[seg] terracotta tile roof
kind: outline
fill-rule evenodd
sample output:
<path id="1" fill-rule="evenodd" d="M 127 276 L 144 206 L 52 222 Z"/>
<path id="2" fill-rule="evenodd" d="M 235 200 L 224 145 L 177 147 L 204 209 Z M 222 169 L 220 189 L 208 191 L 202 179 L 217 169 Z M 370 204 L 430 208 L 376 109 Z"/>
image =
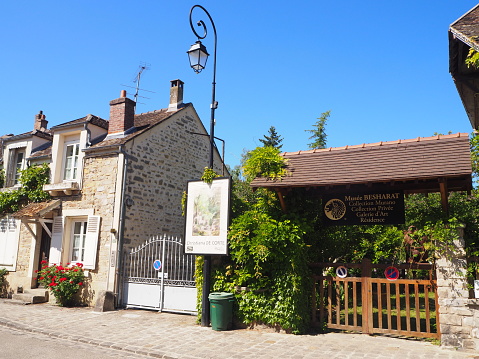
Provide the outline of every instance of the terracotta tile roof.
<path id="1" fill-rule="evenodd" d="M 53 210 L 61 206 L 61 200 L 57 199 L 58 200 L 52 200 L 44 202 L 35 203 L 31 203 L 26 206 L 18 211 L 11 215 L 15 218 L 42 218 Z"/>
<path id="2" fill-rule="evenodd" d="M 134 124 L 135 128 L 133 132 L 121 138 L 114 138 L 108 139 L 108 137 L 104 140 L 90 147 L 85 151 L 90 151 L 101 148 L 105 147 L 122 145 L 128 141 L 144 132 L 155 125 L 156 125 L 170 117 L 172 115 L 186 107 L 190 104 L 186 104 L 183 108 L 176 111 L 172 111 L 168 112 L 167 109 L 162 109 L 140 114 L 136 114 L 134 120 Z"/>
<path id="3" fill-rule="evenodd" d="M 252 183 L 252 187 L 320 187 L 359 184 L 434 180 L 439 178 L 464 177 L 469 184 L 472 172 L 470 155 L 469 138 L 467 133 L 460 133 L 452 135 L 446 135 L 361 145 L 284 153 L 282 155 L 288 161 L 287 168 L 289 174 L 280 181 L 275 181 L 262 178 L 255 179 Z"/>

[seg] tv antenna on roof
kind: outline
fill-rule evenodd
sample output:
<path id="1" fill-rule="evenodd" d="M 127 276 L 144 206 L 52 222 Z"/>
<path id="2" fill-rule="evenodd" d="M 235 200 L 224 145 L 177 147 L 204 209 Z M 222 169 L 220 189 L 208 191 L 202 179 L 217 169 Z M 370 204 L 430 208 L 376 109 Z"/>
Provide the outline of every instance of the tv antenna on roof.
<path id="1" fill-rule="evenodd" d="M 139 67 L 138 71 L 133 81 L 136 85 L 136 89 L 134 97 L 135 104 L 137 103 L 139 90 L 140 90 L 140 82 L 143 71 L 151 69 L 150 68 L 150 64 L 148 64 L 144 62 L 142 62 Z"/>

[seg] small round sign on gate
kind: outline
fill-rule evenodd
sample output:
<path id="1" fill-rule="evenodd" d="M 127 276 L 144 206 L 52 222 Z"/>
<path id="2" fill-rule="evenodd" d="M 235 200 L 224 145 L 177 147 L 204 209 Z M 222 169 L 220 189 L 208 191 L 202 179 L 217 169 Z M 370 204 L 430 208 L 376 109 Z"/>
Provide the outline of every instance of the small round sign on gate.
<path id="1" fill-rule="evenodd" d="M 338 266 L 336 270 L 336 275 L 340 278 L 346 278 L 348 274 L 348 269 L 344 266 Z"/>
<path id="2" fill-rule="evenodd" d="M 384 273 L 387 279 L 391 281 L 397 280 L 399 277 L 399 270 L 396 268 L 392 266 L 390 266 L 385 269 Z"/>
<path id="3" fill-rule="evenodd" d="M 153 266 L 155 270 L 159 270 L 161 269 L 162 265 L 160 260 L 155 260 L 153 264 Z"/>

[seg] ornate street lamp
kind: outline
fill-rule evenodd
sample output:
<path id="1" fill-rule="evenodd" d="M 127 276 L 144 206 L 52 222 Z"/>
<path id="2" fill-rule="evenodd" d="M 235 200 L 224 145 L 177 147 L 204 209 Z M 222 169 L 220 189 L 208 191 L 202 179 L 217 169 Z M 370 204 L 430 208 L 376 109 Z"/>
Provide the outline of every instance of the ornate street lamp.
<path id="1" fill-rule="evenodd" d="M 212 93 L 211 110 L 210 127 L 209 142 L 210 140 L 209 163 L 209 168 L 213 169 L 214 138 L 215 110 L 217 108 L 218 104 L 215 98 L 216 72 L 216 59 L 217 37 L 215 25 L 210 15 L 205 8 L 199 5 L 195 5 L 191 8 L 189 18 L 191 29 L 198 39 L 187 52 L 189 57 L 190 65 L 196 73 L 200 73 L 205 67 L 209 55 L 205 47 L 201 42 L 207 35 L 207 29 L 205 23 L 201 20 L 197 22 L 197 26 L 203 27 L 204 33 L 202 36 L 197 33 L 193 25 L 192 18 L 192 13 L 195 8 L 199 8 L 205 12 L 211 23 L 214 34 L 213 72 Z M 204 255 L 203 275 L 202 298 L 202 308 L 201 325 L 205 327 L 209 326 L 210 311 L 209 300 L 211 269 L 211 255 Z"/>
<path id="2" fill-rule="evenodd" d="M 206 66 L 206 64 L 209 54 L 208 54 L 205 46 L 199 40 L 194 44 L 193 44 L 188 52 L 187 52 L 189 57 L 190 65 L 196 73 L 200 73 Z"/>

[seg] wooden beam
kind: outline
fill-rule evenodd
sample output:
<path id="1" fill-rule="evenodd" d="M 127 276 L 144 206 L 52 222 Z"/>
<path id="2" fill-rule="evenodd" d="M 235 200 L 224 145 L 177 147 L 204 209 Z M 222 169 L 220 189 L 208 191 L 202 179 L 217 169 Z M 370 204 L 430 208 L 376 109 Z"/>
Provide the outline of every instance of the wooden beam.
<path id="1" fill-rule="evenodd" d="M 449 218 L 449 209 L 448 196 L 448 192 L 447 179 L 442 177 L 439 181 L 442 208 L 445 213 Z"/>
<path id="2" fill-rule="evenodd" d="M 277 188 L 275 189 L 279 199 L 282 211 L 285 213 L 287 213 L 286 203 L 285 203 L 282 191 L 280 191 L 282 190 Z"/>

